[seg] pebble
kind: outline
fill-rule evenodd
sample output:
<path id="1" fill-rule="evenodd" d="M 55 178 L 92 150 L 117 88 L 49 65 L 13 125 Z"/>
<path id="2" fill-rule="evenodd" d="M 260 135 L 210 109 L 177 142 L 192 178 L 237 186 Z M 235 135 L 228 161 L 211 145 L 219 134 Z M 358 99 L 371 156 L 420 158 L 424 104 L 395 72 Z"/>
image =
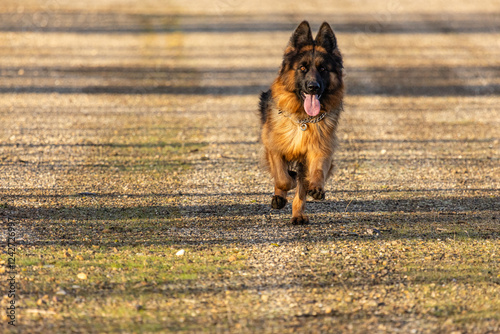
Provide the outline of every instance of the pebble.
<path id="1" fill-rule="evenodd" d="M 371 235 L 378 235 L 382 232 L 380 230 L 373 228 L 374 229 L 370 228 L 369 228 L 366 230 L 366 234 Z"/>
<path id="2" fill-rule="evenodd" d="M 78 273 L 77 278 L 79 278 L 81 280 L 85 280 L 87 279 L 87 275 L 84 273 Z"/>
<path id="3" fill-rule="evenodd" d="M 185 250 L 183 249 L 180 250 L 174 255 L 179 256 L 183 256 L 185 254 Z"/>

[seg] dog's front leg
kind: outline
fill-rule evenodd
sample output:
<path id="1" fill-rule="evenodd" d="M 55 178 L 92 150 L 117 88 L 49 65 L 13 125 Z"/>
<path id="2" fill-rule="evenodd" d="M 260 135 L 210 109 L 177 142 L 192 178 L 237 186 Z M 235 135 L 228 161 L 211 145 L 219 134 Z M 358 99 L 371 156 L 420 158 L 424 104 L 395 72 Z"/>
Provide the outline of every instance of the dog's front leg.
<path id="1" fill-rule="evenodd" d="M 289 173 L 288 168 L 288 163 L 283 156 L 276 152 L 268 151 L 267 154 L 267 159 L 269 163 L 271 174 L 275 181 L 275 195 L 273 196 L 271 206 L 275 209 L 281 209 L 286 205 L 287 201 L 286 197 L 288 191 L 296 187 L 296 181 L 294 177 Z"/>
<path id="2" fill-rule="evenodd" d="M 331 173 L 333 162 L 332 156 L 328 156 L 317 154 L 312 154 L 309 158 L 308 183 L 308 187 L 307 194 L 317 200 L 325 200 L 325 192 L 324 187 L 327 179 Z"/>

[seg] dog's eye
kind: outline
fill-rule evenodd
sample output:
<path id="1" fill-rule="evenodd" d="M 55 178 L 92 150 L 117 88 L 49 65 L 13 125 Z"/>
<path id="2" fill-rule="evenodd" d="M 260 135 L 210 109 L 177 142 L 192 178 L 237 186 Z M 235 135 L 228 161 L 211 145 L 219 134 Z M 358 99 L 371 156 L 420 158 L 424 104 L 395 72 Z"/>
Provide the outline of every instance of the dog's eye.
<path id="1" fill-rule="evenodd" d="M 301 72 L 306 72 L 307 68 L 304 66 L 302 66 L 299 68 Z"/>
<path id="2" fill-rule="evenodd" d="M 322 72 L 326 71 L 326 68 L 324 66 L 320 66 L 319 69 L 320 72 Z"/>

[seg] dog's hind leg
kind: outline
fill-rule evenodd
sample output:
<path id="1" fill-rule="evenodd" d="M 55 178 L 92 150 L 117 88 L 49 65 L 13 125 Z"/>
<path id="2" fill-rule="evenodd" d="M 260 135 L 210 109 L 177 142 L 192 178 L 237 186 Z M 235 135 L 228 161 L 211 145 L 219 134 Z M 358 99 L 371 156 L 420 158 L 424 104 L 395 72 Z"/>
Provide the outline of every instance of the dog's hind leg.
<path id="1" fill-rule="evenodd" d="M 275 193 L 272 199 L 271 206 L 275 209 L 282 209 L 286 205 L 287 201 L 286 197 L 288 191 L 296 187 L 296 181 L 292 174 L 288 170 L 288 162 L 284 158 L 284 157 L 269 151 L 267 153 L 267 160 L 268 160 L 271 173 L 275 181 Z"/>

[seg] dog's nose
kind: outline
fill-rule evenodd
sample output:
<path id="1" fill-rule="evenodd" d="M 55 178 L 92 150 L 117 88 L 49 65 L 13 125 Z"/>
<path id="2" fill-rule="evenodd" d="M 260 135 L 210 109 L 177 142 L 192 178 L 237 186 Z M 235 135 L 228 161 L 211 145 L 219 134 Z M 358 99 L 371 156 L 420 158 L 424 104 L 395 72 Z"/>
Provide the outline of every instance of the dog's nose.
<path id="1" fill-rule="evenodd" d="M 307 85 L 308 92 L 313 94 L 318 92 L 320 89 L 320 84 L 318 82 L 312 81 L 313 82 L 309 82 Z"/>

